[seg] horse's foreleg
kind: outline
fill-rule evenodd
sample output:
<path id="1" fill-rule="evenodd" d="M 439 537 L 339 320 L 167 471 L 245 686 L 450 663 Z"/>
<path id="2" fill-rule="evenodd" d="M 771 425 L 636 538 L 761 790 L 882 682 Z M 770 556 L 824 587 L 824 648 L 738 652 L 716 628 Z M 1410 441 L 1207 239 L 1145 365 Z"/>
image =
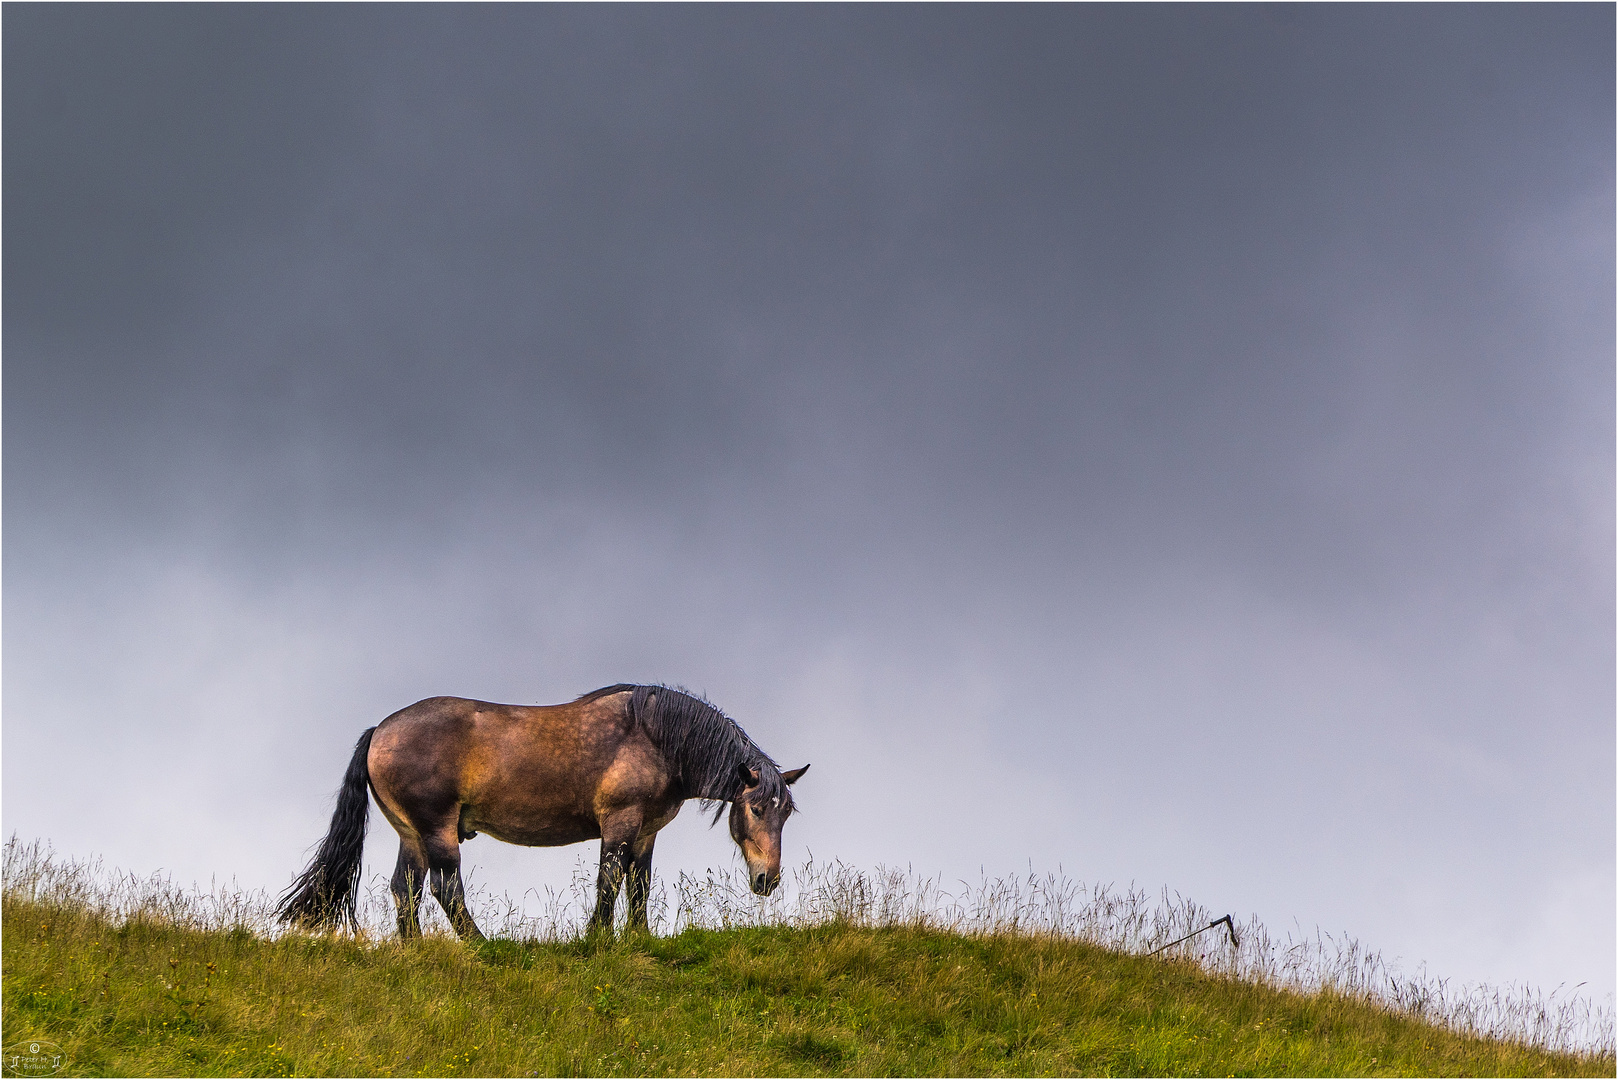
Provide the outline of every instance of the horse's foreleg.
<path id="1" fill-rule="evenodd" d="M 630 844 L 626 841 L 611 841 L 603 838 L 598 873 L 596 906 L 587 931 L 610 930 L 618 893 L 630 861 Z"/>
<path id="2" fill-rule="evenodd" d="M 644 931 L 648 929 L 648 916 L 647 909 L 655 833 L 634 844 L 631 849 L 627 878 L 628 927 Z"/>
<path id="3" fill-rule="evenodd" d="M 427 848 L 428 876 L 433 893 L 459 937 L 469 940 L 483 940 L 484 936 L 477 927 L 466 905 L 464 889 L 460 873 L 459 843 L 429 840 Z"/>
<path id="4" fill-rule="evenodd" d="M 428 870 L 424 856 L 401 838 L 397 863 L 391 882 L 391 890 L 397 910 L 398 933 L 401 939 L 417 939 L 421 933 L 418 908 Z"/>

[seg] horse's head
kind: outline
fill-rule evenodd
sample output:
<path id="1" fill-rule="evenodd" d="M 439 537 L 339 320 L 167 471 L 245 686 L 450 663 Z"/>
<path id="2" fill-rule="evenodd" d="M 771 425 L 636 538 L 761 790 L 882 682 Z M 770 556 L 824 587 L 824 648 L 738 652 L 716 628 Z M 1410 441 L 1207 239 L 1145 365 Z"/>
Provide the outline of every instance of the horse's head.
<path id="1" fill-rule="evenodd" d="M 771 797 L 765 794 L 758 769 L 743 764 L 740 769 L 743 788 L 733 799 L 729 817 L 730 834 L 740 848 L 747 863 L 750 887 L 755 894 L 767 896 L 776 888 L 780 881 L 781 836 L 784 823 L 793 810 L 790 792 Z M 780 774 L 786 784 L 791 785 L 808 770 L 807 766 Z"/>

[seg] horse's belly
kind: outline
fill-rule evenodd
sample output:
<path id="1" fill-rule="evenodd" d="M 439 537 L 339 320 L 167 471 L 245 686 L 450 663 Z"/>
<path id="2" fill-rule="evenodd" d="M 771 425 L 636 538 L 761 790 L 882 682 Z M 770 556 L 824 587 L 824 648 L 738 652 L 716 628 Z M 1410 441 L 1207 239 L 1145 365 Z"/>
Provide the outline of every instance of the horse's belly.
<path id="1" fill-rule="evenodd" d="M 508 820 L 484 820 L 471 814 L 465 824 L 474 832 L 480 832 L 502 841 L 523 846 L 559 846 L 601 838 L 600 828 L 596 820 L 579 817 L 567 816 L 520 821 Z"/>

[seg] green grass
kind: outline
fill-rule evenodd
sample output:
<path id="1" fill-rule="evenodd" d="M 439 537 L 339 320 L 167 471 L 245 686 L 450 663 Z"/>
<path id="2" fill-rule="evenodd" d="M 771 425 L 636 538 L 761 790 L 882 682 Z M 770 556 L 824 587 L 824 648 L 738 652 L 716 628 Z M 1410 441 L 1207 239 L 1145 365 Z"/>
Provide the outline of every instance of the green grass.
<path id="1" fill-rule="evenodd" d="M 71 898 L 50 901 L 8 893 L 3 908 L 3 1042 L 47 1038 L 67 1051 L 67 1075 L 415 1076 L 644 1075 L 1615 1075 L 1611 1051 L 1569 1054 L 1460 1034 L 1345 994 L 1295 992 L 1206 971 L 1188 961 L 1141 957 L 1074 940 L 1009 933 L 966 935 L 922 927 L 868 927 L 835 920 L 819 924 L 686 930 L 676 936 L 543 942 L 495 940 L 475 949 L 439 936 L 404 945 L 398 941 L 288 935 L 277 938 L 140 914 L 121 916 Z"/>

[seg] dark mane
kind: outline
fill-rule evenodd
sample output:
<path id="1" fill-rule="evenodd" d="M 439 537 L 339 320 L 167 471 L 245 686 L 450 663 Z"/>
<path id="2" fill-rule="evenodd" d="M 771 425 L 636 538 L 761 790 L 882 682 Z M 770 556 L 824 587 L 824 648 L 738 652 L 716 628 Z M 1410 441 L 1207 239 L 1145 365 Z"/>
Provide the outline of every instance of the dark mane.
<path id="1" fill-rule="evenodd" d="M 792 804 L 790 792 L 777 763 L 751 740 L 740 726 L 711 703 L 681 689 L 658 685 L 615 684 L 579 697 L 582 703 L 629 690 L 633 692 L 629 707 L 633 718 L 667 757 L 677 781 L 689 796 L 700 799 L 704 808 L 733 801 L 743 789 L 739 766 L 746 765 L 760 774 L 760 797 L 765 800 L 780 799 L 789 809 Z"/>
<path id="2" fill-rule="evenodd" d="M 581 695 L 575 699 L 575 703 L 587 704 L 601 698 L 619 693 L 638 689 L 637 684 L 614 684 Z"/>

